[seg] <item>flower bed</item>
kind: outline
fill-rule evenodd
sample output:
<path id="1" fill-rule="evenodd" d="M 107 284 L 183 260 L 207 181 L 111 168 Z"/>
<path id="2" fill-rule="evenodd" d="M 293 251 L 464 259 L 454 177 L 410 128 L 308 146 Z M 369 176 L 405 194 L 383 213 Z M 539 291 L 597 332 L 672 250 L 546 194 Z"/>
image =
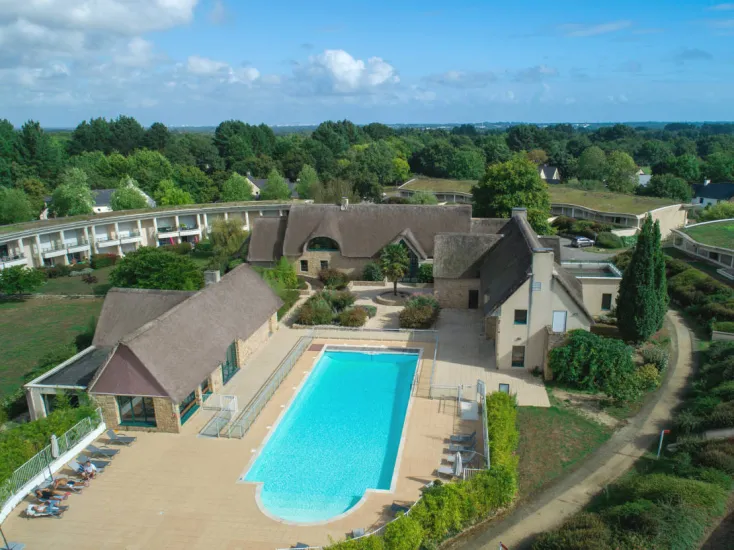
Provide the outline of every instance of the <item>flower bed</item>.
<path id="1" fill-rule="evenodd" d="M 362 327 L 370 317 L 375 315 L 364 306 L 355 306 L 356 296 L 349 291 L 335 291 L 325 290 L 312 295 L 298 310 L 294 319 L 297 325 L 313 326 L 320 325 L 331 325 L 351 327 Z"/>
<path id="2" fill-rule="evenodd" d="M 431 295 L 418 295 L 407 300 L 405 307 L 400 313 L 399 318 L 400 324 L 400 328 L 427 329 L 431 328 L 437 320 L 440 312 L 440 307 L 436 298 Z"/>

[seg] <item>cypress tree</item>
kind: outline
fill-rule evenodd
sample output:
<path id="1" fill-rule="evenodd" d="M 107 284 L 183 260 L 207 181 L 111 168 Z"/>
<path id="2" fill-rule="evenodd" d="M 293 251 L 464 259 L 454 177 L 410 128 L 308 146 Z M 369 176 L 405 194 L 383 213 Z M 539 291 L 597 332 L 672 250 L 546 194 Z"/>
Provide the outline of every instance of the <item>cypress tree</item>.
<path id="1" fill-rule="evenodd" d="M 623 338 L 628 341 L 640 342 L 648 339 L 657 329 L 660 317 L 661 302 L 656 287 L 656 259 L 655 244 L 652 219 L 648 216 L 643 224 L 630 264 L 625 271 L 621 282 L 617 304 L 617 314 L 619 330 Z"/>
<path id="2" fill-rule="evenodd" d="M 660 222 L 656 220 L 653 227 L 653 245 L 655 253 L 655 288 L 659 303 L 658 319 L 656 331 L 662 328 L 669 303 L 669 298 L 667 290 L 667 282 L 665 256 L 662 249 L 661 242 Z"/>

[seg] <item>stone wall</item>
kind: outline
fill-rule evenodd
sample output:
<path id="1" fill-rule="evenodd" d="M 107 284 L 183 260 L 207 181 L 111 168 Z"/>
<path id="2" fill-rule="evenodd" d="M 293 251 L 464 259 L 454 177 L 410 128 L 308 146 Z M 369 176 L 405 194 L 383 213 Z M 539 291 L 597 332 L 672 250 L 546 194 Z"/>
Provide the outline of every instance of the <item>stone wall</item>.
<path id="1" fill-rule="evenodd" d="M 438 300 L 441 307 L 445 308 L 468 309 L 469 301 L 469 290 L 479 290 L 480 286 L 480 279 L 454 279 L 436 278 L 434 281 L 434 294 Z"/>
<path id="2" fill-rule="evenodd" d="M 221 366 L 218 366 L 212 373 L 209 377 L 210 382 L 210 386 L 213 393 L 218 393 L 224 387 Z"/>
<path id="3" fill-rule="evenodd" d="M 258 328 L 246 341 L 240 340 L 236 340 L 237 358 L 237 364 L 239 368 L 242 368 L 250 356 L 267 341 L 271 333 L 271 319 L 268 319 L 265 323 Z"/>
<path id="4" fill-rule="evenodd" d="M 102 414 L 105 422 L 108 428 L 114 429 L 118 428 L 120 420 L 119 419 L 119 412 L 115 396 L 105 395 L 97 395 L 93 398 L 102 410 Z"/>
<path id="5" fill-rule="evenodd" d="M 546 340 L 545 359 L 543 367 L 544 376 L 545 380 L 553 380 L 553 374 L 549 366 L 549 355 L 552 349 L 560 346 L 565 342 L 567 334 L 561 333 L 556 333 L 552 332 L 551 327 L 546 327 Z"/>
<path id="6" fill-rule="evenodd" d="M 170 399 L 161 397 L 154 397 L 153 402 L 156 420 L 156 427 L 133 426 L 120 426 L 119 410 L 116 397 L 111 395 L 94 395 L 94 399 L 101 408 L 104 420 L 108 428 L 115 429 L 121 428 L 126 431 L 140 431 L 155 432 L 180 433 L 180 420 L 178 414 L 177 408 Z"/>
<path id="7" fill-rule="evenodd" d="M 365 265 L 372 260 L 368 258 L 344 258 L 339 251 L 306 251 L 299 257 L 292 260 L 295 269 L 298 275 L 316 278 L 321 270 L 321 262 L 324 261 L 328 262 L 328 267 L 342 271 L 351 278 L 361 278 Z M 308 270 L 304 271 L 301 270 L 301 260 L 308 261 Z"/>

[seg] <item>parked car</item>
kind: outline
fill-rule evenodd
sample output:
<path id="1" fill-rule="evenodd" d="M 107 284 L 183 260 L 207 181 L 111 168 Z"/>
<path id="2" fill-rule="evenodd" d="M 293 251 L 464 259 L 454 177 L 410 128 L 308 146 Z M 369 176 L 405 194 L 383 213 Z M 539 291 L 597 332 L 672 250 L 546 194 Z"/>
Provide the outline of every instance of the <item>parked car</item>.
<path id="1" fill-rule="evenodd" d="M 595 241 L 586 237 L 574 237 L 571 242 L 571 246 L 576 248 L 580 248 L 592 246 L 595 244 Z"/>

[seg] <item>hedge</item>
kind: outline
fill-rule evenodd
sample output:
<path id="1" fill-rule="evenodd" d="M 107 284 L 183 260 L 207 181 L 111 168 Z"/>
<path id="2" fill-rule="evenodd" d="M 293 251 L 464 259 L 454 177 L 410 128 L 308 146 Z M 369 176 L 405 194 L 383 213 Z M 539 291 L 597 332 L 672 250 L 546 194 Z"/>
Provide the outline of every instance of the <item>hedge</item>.
<path id="1" fill-rule="evenodd" d="M 734 333 L 734 322 L 716 322 L 712 324 L 713 330 L 724 332 Z"/>
<path id="2" fill-rule="evenodd" d="M 488 434 L 491 462 L 492 467 L 505 466 L 512 470 L 517 470 L 518 464 L 518 458 L 515 453 L 519 440 L 519 432 L 516 426 L 517 412 L 515 397 L 503 392 L 495 392 L 486 397 L 486 403 L 488 423 Z"/>
<path id="3" fill-rule="evenodd" d="M 92 268 L 97 269 L 105 267 L 114 266 L 117 262 L 118 256 L 114 254 L 93 254 L 91 258 L 90 264 Z"/>
<path id="4" fill-rule="evenodd" d="M 424 263 L 420 265 L 418 271 L 418 283 L 434 283 L 433 270 L 433 263 Z"/>
<path id="5" fill-rule="evenodd" d="M 608 248 L 610 249 L 621 248 L 624 246 L 624 242 L 622 238 L 610 232 L 602 232 L 597 235 L 596 240 L 596 245 L 602 248 Z"/>
<path id="6" fill-rule="evenodd" d="M 381 268 L 379 264 L 375 262 L 370 262 L 364 266 L 362 278 L 366 281 L 384 281 L 384 275 Z"/>

